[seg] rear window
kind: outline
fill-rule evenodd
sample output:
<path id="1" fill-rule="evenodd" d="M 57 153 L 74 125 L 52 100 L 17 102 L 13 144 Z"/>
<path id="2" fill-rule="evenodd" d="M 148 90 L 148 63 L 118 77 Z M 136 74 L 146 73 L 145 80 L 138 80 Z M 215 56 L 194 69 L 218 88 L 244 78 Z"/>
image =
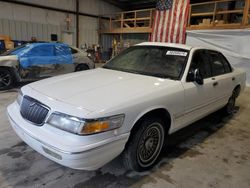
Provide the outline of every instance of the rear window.
<path id="1" fill-rule="evenodd" d="M 212 68 L 212 72 L 213 76 L 216 76 L 224 74 L 228 72 L 228 66 L 226 69 L 226 65 L 224 65 L 225 63 L 220 53 L 219 53 L 215 51 L 208 51 L 208 55 L 209 53 Z"/>

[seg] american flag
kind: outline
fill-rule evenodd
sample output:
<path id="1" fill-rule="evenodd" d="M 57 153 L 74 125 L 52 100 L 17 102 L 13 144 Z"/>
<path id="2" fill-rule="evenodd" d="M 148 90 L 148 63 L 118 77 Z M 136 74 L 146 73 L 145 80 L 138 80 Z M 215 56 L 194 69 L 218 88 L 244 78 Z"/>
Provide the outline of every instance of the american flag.
<path id="1" fill-rule="evenodd" d="M 188 16 L 189 2 L 189 0 L 158 0 L 156 6 L 156 10 L 153 24 L 152 33 L 150 39 L 153 42 L 160 42 L 181 43 L 185 43 L 186 33 L 186 28 Z"/>

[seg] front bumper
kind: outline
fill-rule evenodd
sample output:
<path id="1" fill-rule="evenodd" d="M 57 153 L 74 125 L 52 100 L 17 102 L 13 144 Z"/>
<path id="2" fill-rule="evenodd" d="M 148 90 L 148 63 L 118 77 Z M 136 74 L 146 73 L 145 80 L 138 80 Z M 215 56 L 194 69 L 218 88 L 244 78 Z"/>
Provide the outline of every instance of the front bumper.
<path id="1" fill-rule="evenodd" d="M 48 158 L 60 164 L 74 169 L 89 170 L 95 170 L 101 167 L 113 159 L 120 154 L 123 150 L 130 134 L 123 134 L 109 140 L 104 141 L 102 145 L 94 143 L 84 147 L 84 142 L 81 148 L 87 148 L 80 150 L 76 150 L 73 142 L 71 146 L 72 150 L 66 150 L 62 148 L 58 147 L 58 143 L 56 147 L 50 139 L 43 139 L 39 138 L 30 132 L 25 129 L 30 126 L 34 126 L 26 121 L 21 117 L 17 103 L 10 104 L 7 109 L 9 120 L 14 130 L 20 138 L 36 151 Z M 64 140 L 63 136 L 61 139 Z M 70 145 L 70 143 L 67 144 Z"/>

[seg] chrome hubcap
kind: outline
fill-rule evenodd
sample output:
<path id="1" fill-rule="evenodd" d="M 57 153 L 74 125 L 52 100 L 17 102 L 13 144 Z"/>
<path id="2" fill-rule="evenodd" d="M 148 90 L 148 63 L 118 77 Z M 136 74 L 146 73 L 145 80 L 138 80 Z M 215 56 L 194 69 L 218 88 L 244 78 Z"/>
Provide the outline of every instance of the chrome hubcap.
<path id="1" fill-rule="evenodd" d="M 164 133 L 162 127 L 159 123 L 154 123 L 150 125 L 148 129 L 145 130 L 139 142 L 137 153 L 138 161 L 141 166 L 146 167 L 151 165 L 157 158 L 161 150 L 163 143 L 163 137 Z"/>

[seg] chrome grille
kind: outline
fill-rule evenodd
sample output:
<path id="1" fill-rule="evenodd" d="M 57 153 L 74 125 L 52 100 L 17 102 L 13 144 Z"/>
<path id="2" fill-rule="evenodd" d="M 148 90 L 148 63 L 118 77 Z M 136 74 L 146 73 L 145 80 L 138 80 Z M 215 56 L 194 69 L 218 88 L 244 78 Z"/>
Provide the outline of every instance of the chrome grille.
<path id="1" fill-rule="evenodd" d="M 22 102 L 20 109 L 20 114 L 21 112 L 22 117 L 30 122 L 39 126 L 41 126 L 44 122 L 47 115 L 49 111 L 48 107 L 47 107 L 38 101 L 30 97 L 26 96 L 24 96 Z"/>

